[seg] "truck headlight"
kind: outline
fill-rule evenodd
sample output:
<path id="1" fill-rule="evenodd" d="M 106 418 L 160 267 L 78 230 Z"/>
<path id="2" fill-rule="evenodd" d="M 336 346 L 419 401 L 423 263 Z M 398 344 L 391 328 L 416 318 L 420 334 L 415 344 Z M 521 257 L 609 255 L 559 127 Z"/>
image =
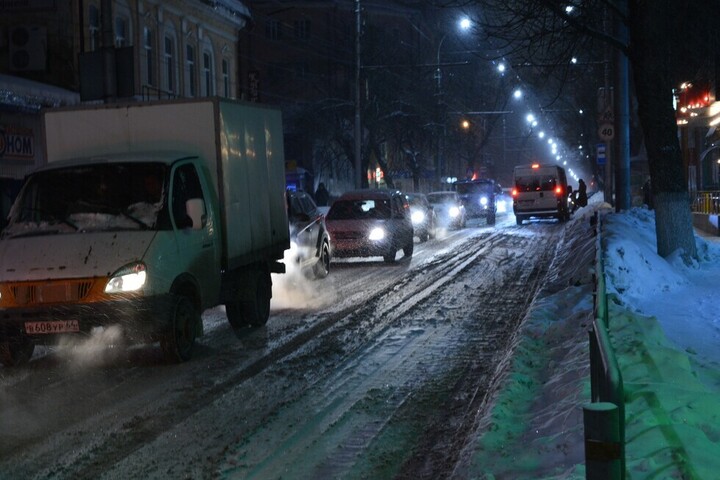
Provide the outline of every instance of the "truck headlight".
<path id="1" fill-rule="evenodd" d="M 483 197 L 480 198 L 480 203 L 482 206 L 486 206 L 488 203 L 488 198 L 483 196 Z"/>
<path id="2" fill-rule="evenodd" d="M 142 263 L 134 263 L 126 266 L 118 270 L 109 280 L 105 288 L 105 293 L 116 293 L 137 291 L 145 285 L 147 276 L 146 271 L 146 266 Z"/>
<path id="3" fill-rule="evenodd" d="M 460 214 L 460 210 L 458 207 L 454 206 L 449 209 L 449 213 L 450 217 L 455 218 L 459 216 Z"/>
<path id="4" fill-rule="evenodd" d="M 384 229 L 379 227 L 376 227 L 371 230 L 368 238 L 372 241 L 379 241 L 384 239 L 385 237 L 385 233 Z"/>

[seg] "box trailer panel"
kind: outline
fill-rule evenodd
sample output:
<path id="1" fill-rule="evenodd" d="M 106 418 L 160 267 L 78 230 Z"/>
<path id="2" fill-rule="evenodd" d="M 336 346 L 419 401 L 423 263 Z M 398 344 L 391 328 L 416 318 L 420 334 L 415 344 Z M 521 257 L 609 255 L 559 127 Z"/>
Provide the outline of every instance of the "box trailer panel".
<path id="1" fill-rule="evenodd" d="M 220 138 L 221 151 L 228 153 L 222 156 L 221 171 L 218 175 L 225 179 L 222 188 L 223 203 L 226 209 L 225 219 L 228 259 L 232 268 L 232 259 L 240 258 L 247 250 L 255 251 L 269 245 L 289 245 L 289 235 L 284 190 L 284 163 L 281 116 L 279 111 L 258 107 L 233 108 L 233 104 L 220 103 L 220 123 L 222 127 Z"/>

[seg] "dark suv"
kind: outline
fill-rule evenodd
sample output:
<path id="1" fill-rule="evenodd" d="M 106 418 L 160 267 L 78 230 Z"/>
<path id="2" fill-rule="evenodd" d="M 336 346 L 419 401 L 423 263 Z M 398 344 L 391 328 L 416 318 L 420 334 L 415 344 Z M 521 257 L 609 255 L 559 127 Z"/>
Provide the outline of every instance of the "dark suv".
<path id="1" fill-rule="evenodd" d="M 466 215 L 472 218 L 485 217 L 488 225 L 494 225 L 496 221 L 497 205 L 497 197 L 502 191 L 501 187 L 492 179 L 479 179 L 477 180 L 469 180 L 459 181 L 455 183 L 455 187 L 465 207 Z"/>

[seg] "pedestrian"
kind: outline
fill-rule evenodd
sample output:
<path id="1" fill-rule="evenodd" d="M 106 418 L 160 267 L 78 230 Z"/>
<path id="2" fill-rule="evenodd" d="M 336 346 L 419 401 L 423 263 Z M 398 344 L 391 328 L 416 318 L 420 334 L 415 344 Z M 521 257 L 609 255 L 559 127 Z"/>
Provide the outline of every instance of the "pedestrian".
<path id="1" fill-rule="evenodd" d="M 580 179 L 579 182 L 577 196 L 577 201 L 578 207 L 583 207 L 587 206 L 588 199 L 587 194 L 587 187 L 583 179 Z"/>
<path id="2" fill-rule="evenodd" d="M 329 201 L 329 193 L 325 186 L 323 182 L 320 182 L 314 196 L 317 206 L 327 206 Z"/>

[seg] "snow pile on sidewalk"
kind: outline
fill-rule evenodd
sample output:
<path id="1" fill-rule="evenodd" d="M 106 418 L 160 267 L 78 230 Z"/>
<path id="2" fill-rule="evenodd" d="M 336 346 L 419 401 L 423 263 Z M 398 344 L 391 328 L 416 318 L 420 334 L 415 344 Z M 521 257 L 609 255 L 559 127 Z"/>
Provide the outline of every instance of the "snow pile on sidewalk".
<path id="1" fill-rule="evenodd" d="M 665 260 L 656 254 L 654 212 L 641 208 L 618 214 L 611 213 L 603 217 L 603 244 L 610 308 L 611 339 L 623 376 L 626 401 L 626 460 L 629 479 L 679 478 L 714 479 L 720 470 L 720 342 L 720 295 L 716 294 L 720 277 L 720 244 L 697 238 L 700 261 L 687 266 L 678 253 Z M 588 219 L 594 210 L 607 206 L 597 201 L 576 214 L 568 229 L 564 244 L 558 247 L 558 264 L 545 293 L 536 299 L 516 343 L 515 353 L 502 378 L 501 388 L 492 400 L 492 410 L 480 426 L 481 437 L 467 449 L 466 462 L 457 476 L 486 479 L 585 479 L 582 405 L 590 401 L 588 333 L 592 316 L 592 284 L 584 273 L 588 267 L 587 248 L 593 248 Z"/>
<path id="2" fill-rule="evenodd" d="M 624 214 L 608 216 L 605 225 L 605 267 L 610 297 L 610 325 L 611 339 L 622 371 L 626 402 L 626 454 L 627 468 L 633 478 L 671 478 L 716 479 L 720 470 L 720 336 L 720 297 L 717 293 L 720 280 L 720 244 L 697 237 L 699 261 L 687 266 L 678 252 L 665 259 L 656 255 L 654 212 L 643 209 L 634 209 Z"/>

